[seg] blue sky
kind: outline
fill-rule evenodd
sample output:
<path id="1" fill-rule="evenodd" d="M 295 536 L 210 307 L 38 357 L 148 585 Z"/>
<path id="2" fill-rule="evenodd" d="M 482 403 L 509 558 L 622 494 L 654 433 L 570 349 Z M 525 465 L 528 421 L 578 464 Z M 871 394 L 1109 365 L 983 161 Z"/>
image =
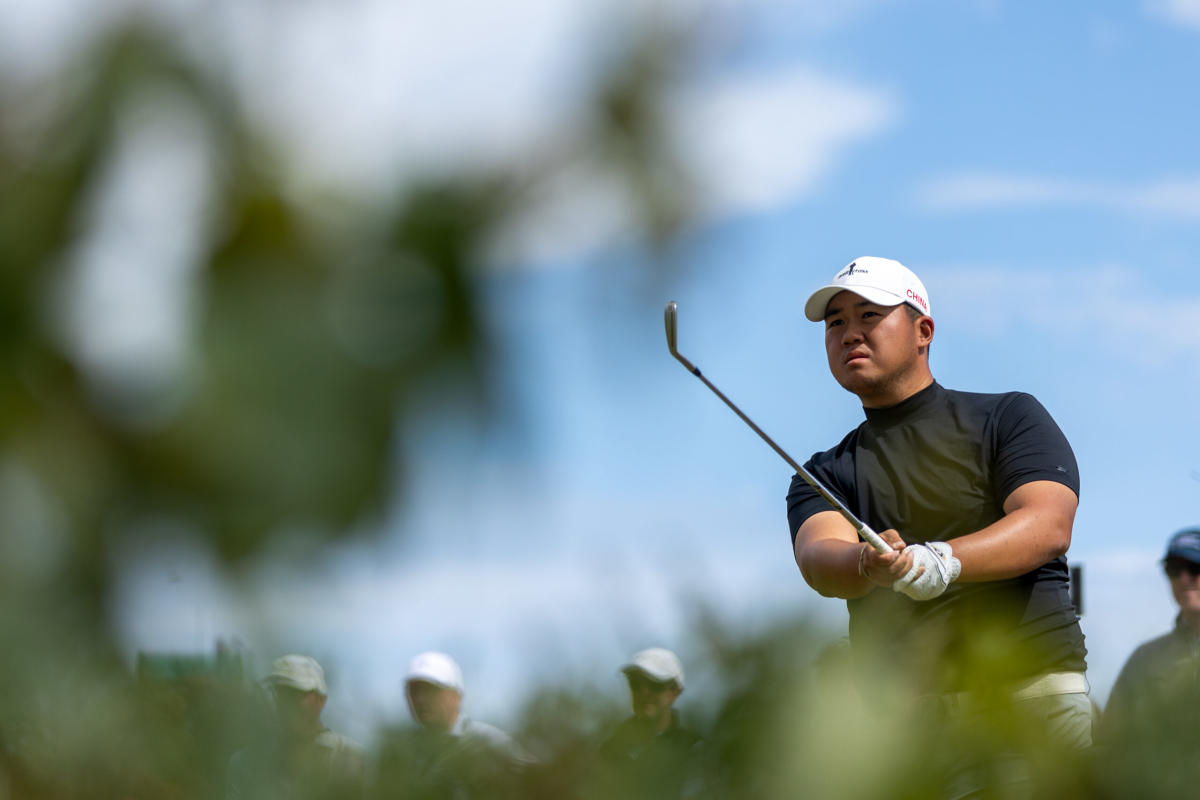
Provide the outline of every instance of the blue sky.
<path id="1" fill-rule="evenodd" d="M 692 177 L 700 217 L 668 254 L 677 273 L 664 283 L 645 278 L 621 194 L 587 163 L 553 181 L 497 244 L 483 302 L 496 337 L 497 414 L 489 426 L 436 415 L 403 437 L 417 472 L 382 535 L 288 572 L 288 554 L 275 553 L 238 579 L 220 575 L 201 546 L 181 541 L 138 548 L 114 609 L 130 647 L 199 647 L 219 633 L 238 633 L 265 656 L 277 648 L 313 651 L 335 675 L 330 713 L 360 731 L 374 718 L 402 714 L 398 684 L 406 661 L 421 649 L 446 648 L 464 663 L 471 711 L 502 723 L 536 681 L 591 682 L 622 695 L 615 667 L 633 650 L 658 643 L 688 651 L 687 623 L 700 600 L 743 629 L 800 611 L 838 631 L 845 611 L 805 587 L 791 558 L 783 502 L 790 470 L 666 353 L 661 314 L 666 299 L 680 302 L 680 349 L 798 459 L 831 445 L 861 420 L 861 408 L 828 377 L 818 327 L 803 321 L 802 300 L 857 255 L 897 257 L 924 278 L 938 324 L 931 365 L 944 386 L 974 391 L 1029 390 L 1049 408 L 1075 447 L 1084 486 L 1070 557 L 1085 566 L 1092 684 L 1101 700 L 1131 648 L 1170 626 L 1173 605 L 1155 564 L 1171 531 L 1200 522 L 1200 458 L 1194 408 L 1200 389 L 1200 291 L 1193 276 L 1200 240 L 1200 1 L 1019 3 L 1011 2 L 801 2 L 690 0 L 613 4 L 595 0 L 500 0 L 480 9 L 464 0 L 433 4 L 350 1 L 234 5 L 202 18 L 261 118 L 291 148 L 298 186 L 334 179 L 378 191 L 400 176 L 512 164 L 576 129 L 582 84 L 617 40 L 649 14 L 697 30 L 701 44 L 670 94 L 664 123 Z M 102 21 L 80 21 L 71 0 L 31 4 L 0 0 L 0 64 L 38 70 Z M 200 2 L 146 3 L 172 23 L 195 21 Z"/>

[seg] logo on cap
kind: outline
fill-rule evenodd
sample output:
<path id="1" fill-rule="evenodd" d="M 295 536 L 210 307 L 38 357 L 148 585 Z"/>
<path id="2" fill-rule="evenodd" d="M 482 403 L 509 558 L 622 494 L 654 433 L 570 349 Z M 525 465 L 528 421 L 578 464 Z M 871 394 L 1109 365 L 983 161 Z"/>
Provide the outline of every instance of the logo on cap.
<path id="1" fill-rule="evenodd" d="M 856 262 L 852 262 L 848 267 L 835 277 L 836 280 L 856 274 Z M 869 274 L 869 271 L 861 268 L 857 270 L 858 274 Z"/>

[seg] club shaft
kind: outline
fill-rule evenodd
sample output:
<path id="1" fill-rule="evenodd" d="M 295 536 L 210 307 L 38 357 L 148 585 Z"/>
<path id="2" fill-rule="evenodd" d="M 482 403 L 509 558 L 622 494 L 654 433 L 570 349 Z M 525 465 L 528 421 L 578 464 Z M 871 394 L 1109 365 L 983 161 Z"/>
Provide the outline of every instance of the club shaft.
<path id="1" fill-rule="evenodd" d="M 744 413 L 693 365 L 681 356 L 677 356 L 688 368 L 699 379 L 753 430 L 779 455 L 815 490 L 840 513 L 856 530 L 860 536 L 879 552 L 889 552 L 893 549 L 878 536 L 876 532 L 858 518 L 839 500 L 802 466 L 798 463 Z"/>
<path id="2" fill-rule="evenodd" d="M 861 537 L 880 553 L 892 552 L 892 548 L 873 530 L 858 518 L 838 499 L 805 469 L 793 459 L 714 385 L 703 375 L 699 369 L 680 353 L 677 348 L 677 305 L 673 301 L 667 303 L 664 312 L 665 330 L 669 352 L 690 372 L 698 378 L 768 444 L 779 455 L 816 491 L 848 521 Z"/>

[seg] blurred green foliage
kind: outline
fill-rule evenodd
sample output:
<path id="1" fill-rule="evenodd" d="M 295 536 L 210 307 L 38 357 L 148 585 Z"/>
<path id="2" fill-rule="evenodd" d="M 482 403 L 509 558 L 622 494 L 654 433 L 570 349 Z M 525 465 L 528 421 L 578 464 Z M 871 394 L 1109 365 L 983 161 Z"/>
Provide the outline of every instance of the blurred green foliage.
<path id="1" fill-rule="evenodd" d="M 99 38 L 59 73 L 22 82 L 0 78 L 0 532 L 5 558 L 0 559 L 0 797 L 212 796 L 211 757 L 227 755 L 229 731 L 244 728 L 223 716 L 225 703 L 192 691 L 186 703 L 154 681 L 136 681 L 117 651 L 107 610 L 113 584 L 114 543 L 136 532 L 167 525 L 201 538 L 230 566 L 298 533 L 318 543 L 371 528 L 404 480 L 397 439 L 414 418 L 421 393 L 448 382 L 457 387 L 467 414 L 489 407 L 488 337 L 479 306 L 489 243 L 521 207 L 530 189 L 575 158 L 601 164 L 647 209 L 643 234 L 661 244 L 681 220 L 662 181 L 643 179 L 642 171 L 668 161 L 650 121 L 656 76 L 632 57 L 595 91 L 591 130 L 570 150 L 511 174 L 451 175 L 413 184 L 399 180 L 391 198 L 363 197 L 345 188 L 308 194 L 295 190 L 283 150 L 254 127 L 222 64 L 205 63 L 201 41 L 182 46 L 175 36 L 136 20 Z M 172 364 L 96 364 L 80 353 L 89 342 L 88 320 L 110 321 L 115 311 L 93 296 L 82 310 L 69 301 L 78 292 L 80 266 L 110 201 L 111 184 L 134 131 L 147 115 L 167 118 L 203 144 L 204 178 L 197 187 L 159 177 L 152 190 L 163 197 L 193 191 L 196 216 L 177 238 L 196 242 L 185 281 L 188 295 L 175 321 L 184 345 Z M 135 240 L 120 253 L 148 280 L 163 267 Z M 196 702 L 213 706 L 207 722 L 194 715 Z M 662 61 L 665 51 L 647 45 L 648 64 Z"/>
<path id="2" fill-rule="evenodd" d="M 258 551 L 269 538 L 301 527 L 327 538 L 342 535 L 378 515 L 397 482 L 395 436 L 415 397 L 432 381 L 457 372 L 479 409 L 488 403 L 487 333 L 481 326 L 479 300 L 488 244 L 507 220 L 521 212 L 529 188 L 574 159 L 590 159 L 620 179 L 642 211 L 647 240 L 661 242 L 685 219 L 671 181 L 647 176 L 670 166 L 652 110 L 666 50 L 637 48 L 595 95 L 594 128 L 576 146 L 508 175 L 462 175 L 399 186 L 390 201 L 354 196 L 342 190 L 328 197 L 299 196 L 290 186 L 281 153 L 250 126 L 232 89 L 161 36 L 134 25 L 105 40 L 49 85 L 0 87 L 4 123 L 0 123 L 0 348 L 0 435 L 9 464 L 27 474 L 65 518 L 72 584 L 100 592 L 105 581 L 101 543 L 136 519 L 161 516 L 186 520 L 233 563 Z M 186 368 L 157 390 L 139 395 L 134 373 L 114 389 L 65 346 L 61 328 L 63 286 L 75 278 L 71 272 L 130 117 L 149 93 L 187 110 L 186 123 L 206 131 L 209 182 L 190 300 L 194 318 L 179 321 L 187 333 Z M 22 100 L 49 91 L 59 100 L 25 114 Z"/>
<path id="3" fill-rule="evenodd" d="M 191 521 L 230 561 L 245 557 L 289 525 L 306 525 L 335 537 L 381 508 L 394 480 L 393 433 L 407 398 L 433 370 L 452 364 L 482 384 L 478 361 L 481 342 L 473 285 L 479 264 L 474 247 L 497 218 L 500 198 L 475 186 L 445 185 L 415 191 L 340 237 L 325 232 L 288 193 L 221 88 L 164 47 L 164 40 L 133 30 L 120 34 L 80 67 L 72 97 L 21 154 L 1 148 L 4 363 L 0 418 L 6 455 L 18 461 L 67 515 L 73 584 L 96 591 L 104 584 L 102 541 L 138 517 L 162 515 Z M 214 133 L 212 219 L 196 221 L 211 233 L 203 243 L 193 292 L 197 312 L 187 367 L 171 391 L 185 396 L 166 420 L 152 419 L 152 408 L 115 409 L 54 332 L 52 310 L 100 180 L 113 149 L 118 110 L 149 84 L 162 93 L 164 83 L 187 100 Z"/>

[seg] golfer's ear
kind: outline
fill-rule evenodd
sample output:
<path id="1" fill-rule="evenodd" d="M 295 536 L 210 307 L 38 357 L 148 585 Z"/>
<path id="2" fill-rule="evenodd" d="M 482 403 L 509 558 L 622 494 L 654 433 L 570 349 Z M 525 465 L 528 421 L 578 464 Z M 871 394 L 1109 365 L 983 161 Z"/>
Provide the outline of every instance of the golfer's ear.
<path id="1" fill-rule="evenodd" d="M 933 319 L 927 316 L 921 316 L 917 320 L 919 337 L 919 345 L 924 346 L 931 344 L 934 333 L 935 325 Z"/>

